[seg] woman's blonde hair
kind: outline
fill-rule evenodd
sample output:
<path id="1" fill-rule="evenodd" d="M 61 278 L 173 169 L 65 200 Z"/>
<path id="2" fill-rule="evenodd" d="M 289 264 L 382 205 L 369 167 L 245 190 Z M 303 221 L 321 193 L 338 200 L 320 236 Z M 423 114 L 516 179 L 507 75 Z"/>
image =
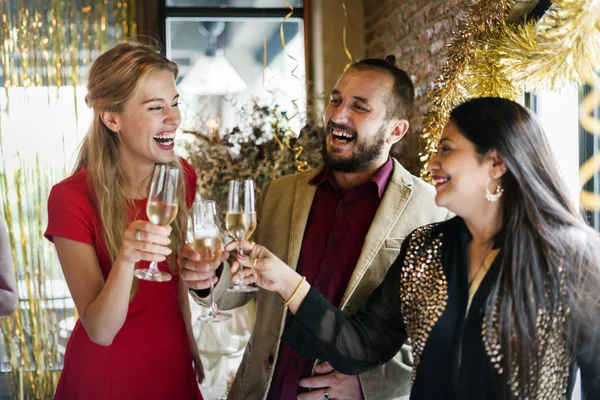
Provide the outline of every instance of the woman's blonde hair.
<path id="1" fill-rule="evenodd" d="M 124 239 L 124 233 L 131 221 L 128 217 L 135 204 L 127 194 L 127 189 L 130 184 L 126 179 L 119 161 L 119 136 L 106 127 L 101 118 L 101 112 L 106 111 L 116 112 L 123 111 L 126 102 L 133 96 L 141 81 L 149 74 L 156 71 L 165 70 L 171 71 L 176 79 L 178 72 L 178 66 L 160 54 L 154 46 L 133 41 L 128 41 L 116 45 L 98 57 L 89 70 L 86 104 L 93 109 L 93 121 L 82 143 L 74 173 L 84 166 L 87 170 L 87 179 L 98 211 L 107 252 L 112 262 L 116 260 Z M 183 169 L 177 157 L 169 164 L 179 168 L 179 201 L 177 217 L 172 224 L 171 243 L 174 251 L 168 261 L 172 273 L 177 271 L 176 253 L 185 241 L 188 212 L 185 199 L 186 188 Z"/>

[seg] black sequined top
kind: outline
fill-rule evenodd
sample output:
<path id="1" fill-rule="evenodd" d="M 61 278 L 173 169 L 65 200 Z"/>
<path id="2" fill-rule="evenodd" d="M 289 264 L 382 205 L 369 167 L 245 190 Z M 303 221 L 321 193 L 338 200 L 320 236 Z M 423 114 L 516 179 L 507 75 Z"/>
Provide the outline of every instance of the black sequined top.
<path id="1" fill-rule="evenodd" d="M 531 393 L 530 388 L 519 388 L 518 383 L 503 371 L 501 361 L 504 356 L 496 333 L 485 330 L 484 317 L 488 295 L 498 274 L 500 255 L 491 266 L 473 297 L 469 311 L 467 307 L 469 293 L 466 249 L 471 236 L 463 220 L 456 217 L 447 221 L 418 228 L 405 240 L 400 254 L 381 284 L 362 305 L 356 315 L 348 316 L 332 306 L 315 290 L 311 289 L 297 313 L 284 333 L 283 340 L 300 354 L 329 361 L 338 371 L 347 374 L 359 374 L 383 364 L 396 354 L 407 338 L 411 340 L 414 355 L 412 400 L 487 399 L 525 398 L 521 393 Z M 545 352 L 538 355 L 537 361 L 541 367 L 542 379 L 529 399 L 544 400 L 570 399 L 577 364 L 581 368 L 583 400 L 600 399 L 600 344 L 574 357 L 570 356 L 560 324 L 565 322 L 564 315 L 548 315 L 542 312 L 537 325 L 537 338 L 547 344 Z"/>

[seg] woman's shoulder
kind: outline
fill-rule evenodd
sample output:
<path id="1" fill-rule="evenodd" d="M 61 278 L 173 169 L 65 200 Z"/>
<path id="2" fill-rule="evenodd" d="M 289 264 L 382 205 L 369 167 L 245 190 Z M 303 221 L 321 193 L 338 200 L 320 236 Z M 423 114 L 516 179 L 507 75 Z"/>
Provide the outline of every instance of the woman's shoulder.
<path id="1" fill-rule="evenodd" d="M 417 240 L 425 242 L 429 242 L 435 238 L 440 238 L 458 228 L 465 223 L 461 218 L 457 216 L 444 221 L 431 223 L 417 228 L 410 233 L 407 237 L 407 241 L 412 241 Z"/>
<path id="2" fill-rule="evenodd" d="M 51 190 L 49 198 L 49 201 L 57 200 L 63 202 L 71 202 L 75 201 L 92 203 L 92 198 L 89 185 L 87 178 L 87 172 L 85 168 L 81 168 L 81 169 L 54 185 Z"/>

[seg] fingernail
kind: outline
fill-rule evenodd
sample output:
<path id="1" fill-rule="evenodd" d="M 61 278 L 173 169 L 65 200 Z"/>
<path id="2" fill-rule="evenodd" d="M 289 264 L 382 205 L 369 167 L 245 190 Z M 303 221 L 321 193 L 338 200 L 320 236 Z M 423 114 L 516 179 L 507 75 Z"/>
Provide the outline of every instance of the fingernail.
<path id="1" fill-rule="evenodd" d="M 245 255 L 241 254 L 238 253 L 237 256 L 237 258 L 241 260 L 245 259 Z"/>

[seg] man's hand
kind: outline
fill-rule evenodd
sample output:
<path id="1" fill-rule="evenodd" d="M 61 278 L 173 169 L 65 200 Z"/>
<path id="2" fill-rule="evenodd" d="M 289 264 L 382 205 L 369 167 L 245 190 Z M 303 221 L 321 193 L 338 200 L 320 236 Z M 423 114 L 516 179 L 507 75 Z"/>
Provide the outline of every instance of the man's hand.
<path id="1" fill-rule="evenodd" d="M 178 262 L 180 268 L 181 276 L 185 284 L 191 289 L 202 290 L 210 287 L 210 280 L 212 279 L 213 285 L 218 282 L 218 278 L 215 274 L 215 271 L 221 263 L 229 257 L 229 253 L 225 251 L 223 252 L 219 261 L 215 263 L 209 263 L 200 261 L 201 259 L 200 254 L 194 250 L 194 247 L 190 244 L 185 244 L 181 249 L 179 253 Z"/>
<path id="2" fill-rule="evenodd" d="M 298 399 L 307 400 L 322 400 L 326 398 L 325 393 L 327 393 L 329 399 L 344 400 L 360 400 L 363 398 L 360 384 L 359 377 L 355 375 L 345 375 L 335 371 L 328 362 L 323 362 L 316 366 L 315 371 L 318 375 L 311 377 L 301 379 L 299 383 L 301 387 L 314 389 L 312 391 L 298 395 Z"/>

